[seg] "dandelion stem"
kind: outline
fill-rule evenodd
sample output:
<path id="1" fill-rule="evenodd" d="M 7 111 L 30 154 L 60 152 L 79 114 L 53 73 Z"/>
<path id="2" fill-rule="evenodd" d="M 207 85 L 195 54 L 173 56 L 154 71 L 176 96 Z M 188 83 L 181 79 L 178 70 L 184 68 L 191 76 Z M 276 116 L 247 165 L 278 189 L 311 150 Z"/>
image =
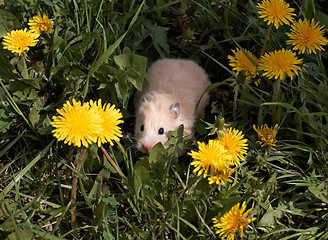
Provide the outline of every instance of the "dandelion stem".
<path id="1" fill-rule="evenodd" d="M 116 164 L 113 160 L 109 155 L 108 153 L 104 148 L 102 144 L 101 143 L 101 148 L 106 157 L 117 172 L 123 179 L 124 176 L 121 172 Z"/>
<path id="2" fill-rule="evenodd" d="M 273 97 L 273 103 L 275 103 L 278 101 L 278 98 L 280 86 L 280 79 L 276 79 L 274 88 Z M 273 105 L 272 120 L 273 125 L 276 121 L 276 111 L 277 105 L 275 104 Z"/>
<path id="3" fill-rule="evenodd" d="M 233 110 L 233 121 L 236 122 L 236 116 L 237 108 L 237 104 L 238 94 L 240 86 L 241 85 L 237 84 L 234 90 L 234 95 Z"/>
<path id="4" fill-rule="evenodd" d="M 79 173 L 81 168 L 82 162 L 85 152 L 86 148 L 84 147 L 83 147 L 80 154 L 76 167 L 73 177 L 72 182 L 71 199 L 71 203 L 73 206 L 71 209 L 71 222 L 72 228 L 74 231 L 74 235 L 77 236 L 77 229 L 76 231 L 77 225 L 77 218 L 76 214 L 77 214 L 75 203 L 76 204 L 77 187 L 78 173 Z"/>
<path id="5" fill-rule="evenodd" d="M 69 166 L 70 166 L 72 161 L 74 149 L 73 145 L 71 145 L 69 150 L 68 155 L 67 163 L 68 167 L 66 169 L 66 173 L 65 184 L 68 185 L 69 183 L 69 179 L 71 174 L 71 170 Z M 69 189 L 66 189 L 64 192 L 64 199 L 65 205 L 66 203 L 69 198 Z"/>
<path id="6" fill-rule="evenodd" d="M 23 52 L 20 57 L 21 57 L 21 60 L 23 64 L 23 68 L 21 72 L 21 73 L 23 77 L 23 78 L 27 79 L 31 79 L 30 78 L 28 71 L 26 62 L 27 60 L 27 56 L 26 52 Z"/>
<path id="7" fill-rule="evenodd" d="M 325 67 L 324 67 L 321 56 L 321 52 L 319 51 L 318 50 L 316 56 L 318 64 L 320 68 L 320 71 L 323 75 L 324 77 L 326 74 Z"/>
<path id="8" fill-rule="evenodd" d="M 270 24 L 270 25 L 266 33 L 264 42 L 263 46 L 261 50 L 260 56 L 262 56 L 264 53 L 266 49 L 267 44 L 272 28 L 273 24 Z"/>

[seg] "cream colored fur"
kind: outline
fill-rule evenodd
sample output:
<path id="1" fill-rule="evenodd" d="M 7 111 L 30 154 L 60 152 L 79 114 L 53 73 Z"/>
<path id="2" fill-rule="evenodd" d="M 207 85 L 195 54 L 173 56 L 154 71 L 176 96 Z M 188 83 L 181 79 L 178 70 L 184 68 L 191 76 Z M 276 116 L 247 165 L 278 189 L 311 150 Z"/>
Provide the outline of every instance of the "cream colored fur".
<path id="1" fill-rule="evenodd" d="M 155 62 L 149 69 L 146 74 L 146 78 L 149 84 L 143 88 L 142 92 L 138 92 L 135 99 L 136 107 L 136 119 L 135 136 L 137 140 L 137 149 L 148 152 L 156 143 L 161 142 L 166 147 L 165 143 L 168 141 L 168 131 L 175 131 L 179 125 L 184 124 L 184 136 L 192 135 L 192 128 L 196 117 L 204 112 L 205 108 L 209 100 L 208 92 L 204 94 L 195 113 L 197 103 L 207 87 L 210 85 L 207 75 L 203 69 L 193 61 L 177 59 L 163 59 Z M 180 111 L 174 108 L 170 110 L 170 107 L 177 102 L 180 104 Z M 164 134 L 160 136 L 159 131 L 160 127 L 164 129 Z M 144 128 L 142 132 L 140 128 L 143 124 Z"/>

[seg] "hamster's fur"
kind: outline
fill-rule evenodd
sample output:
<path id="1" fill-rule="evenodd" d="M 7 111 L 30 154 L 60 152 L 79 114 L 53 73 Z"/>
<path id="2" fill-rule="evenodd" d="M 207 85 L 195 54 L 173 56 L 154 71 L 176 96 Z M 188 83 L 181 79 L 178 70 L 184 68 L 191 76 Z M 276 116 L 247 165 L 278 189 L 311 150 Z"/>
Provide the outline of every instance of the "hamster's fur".
<path id="1" fill-rule="evenodd" d="M 184 136 L 190 136 L 192 132 L 192 128 L 196 117 L 204 112 L 205 108 L 209 101 L 209 95 L 205 90 L 210 84 L 207 74 L 199 65 L 192 61 L 179 59 L 162 59 L 156 61 L 148 70 L 146 74 L 146 79 L 149 84 L 143 88 L 142 92 L 137 92 L 135 99 L 136 115 L 135 136 L 137 140 L 137 147 L 140 151 L 149 152 L 156 143 L 161 142 L 165 148 L 170 147 L 165 145 L 168 140 L 168 132 L 176 130 L 179 125 L 184 124 Z M 195 113 L 196 105 L 204 92 L 204 94 Z"/>

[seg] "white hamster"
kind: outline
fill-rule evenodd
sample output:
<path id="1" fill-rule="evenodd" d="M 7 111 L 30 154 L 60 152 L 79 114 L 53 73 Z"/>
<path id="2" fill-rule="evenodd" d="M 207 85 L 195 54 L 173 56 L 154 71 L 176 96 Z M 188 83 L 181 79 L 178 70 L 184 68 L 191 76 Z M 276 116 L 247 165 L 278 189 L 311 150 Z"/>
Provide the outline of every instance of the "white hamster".
<path id="1" fill-rule="evenodd" d="M 184 136 L 190 136 L 192 133 L 192 129 L 196 117 L 204 112 L 205 108 L 209 101 L 209 94 L 204 90 L 211 84 L 205 71 L 197 64 L 191 60 L 173 59 L 162 59 L 156 61 L 148 70 L 146 74 L 146 79 L 149 84 L 143 88 L 142 92 L 137 92 L 135 97 L 136 113 L 135 136 L 137 140 L 137 147 L 140 151 L 149 152 L 156 143 L 161 142 L 165 148 L 170 147 L 165 145 L 168 140 L 168 131 L 175 131 L 182 123 L 184 126 Z M 196 112 L 195 112 L 198 101 L 204 92 L 204 94 L 199 104 Z"/>

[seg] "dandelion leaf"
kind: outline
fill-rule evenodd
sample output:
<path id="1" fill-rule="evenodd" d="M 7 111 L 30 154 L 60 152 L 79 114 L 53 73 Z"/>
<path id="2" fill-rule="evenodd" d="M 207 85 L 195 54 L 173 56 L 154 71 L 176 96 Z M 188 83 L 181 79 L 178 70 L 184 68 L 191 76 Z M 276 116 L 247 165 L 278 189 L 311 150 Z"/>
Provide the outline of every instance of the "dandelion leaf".
<path id="1" fill-rule="evenodd" d="M 144 77 L 146 72 L 147 64 L 148 59 L 145 57 L 133 54 L 121 54 L 123 55 L 116 56 L 115 55 L 114 60 L 121 70 L 124 70 L 123 74 L 125 74 L 122 76 L 136 88 L 139 90 L 142 90 L 143 83 L 144 81 Z"/>
<path id="2" fill-rule="evenodd" d="M 169 132 L 170 139 L 169 140 L 166 144 L 168 145 L 172 145 L 177 147 L 182 150 L 184 146 L 183 141 L 183 136 L 184 126 L 182 125 L 180 125 L 176 131 L 173 131 Z"/>
<path id="3" fill-rule="evenodd" d="M 275 209 L 270 205 L 267 211 L 263 216 L 258 225 L 258 226 L 265 227 L 270 227 L 276 225 L 277 221 L 276 219 L 282 217 L 282 212 L 280 210 L 276 209 Z"/>
<path id="4" fill-rule="evenodd" d="M 96 207 L 94 213 L 94 221 L 93 221 L 95 225 L 101 225 L 104 220 L 105 222 L 108 214 L 108 207 L 106 203 L 104 202 L 100 202 Z"/>
<path id="5" fill-rule="evenodd" d="M 327 204 L 328 204 L 328 182 L 323 182 L 317 186 L 312 186 L 308 187 L 308 190 L 317 198 Z"/>
<path id="6" fill-rule="evenodd" d="M 7 34 L 8 30 L 10 31 L 11 30 L 23 28 L 21 24 L 13 14 L 4 10 L 0 10 L 0 38 L 1 38 Z"/>

